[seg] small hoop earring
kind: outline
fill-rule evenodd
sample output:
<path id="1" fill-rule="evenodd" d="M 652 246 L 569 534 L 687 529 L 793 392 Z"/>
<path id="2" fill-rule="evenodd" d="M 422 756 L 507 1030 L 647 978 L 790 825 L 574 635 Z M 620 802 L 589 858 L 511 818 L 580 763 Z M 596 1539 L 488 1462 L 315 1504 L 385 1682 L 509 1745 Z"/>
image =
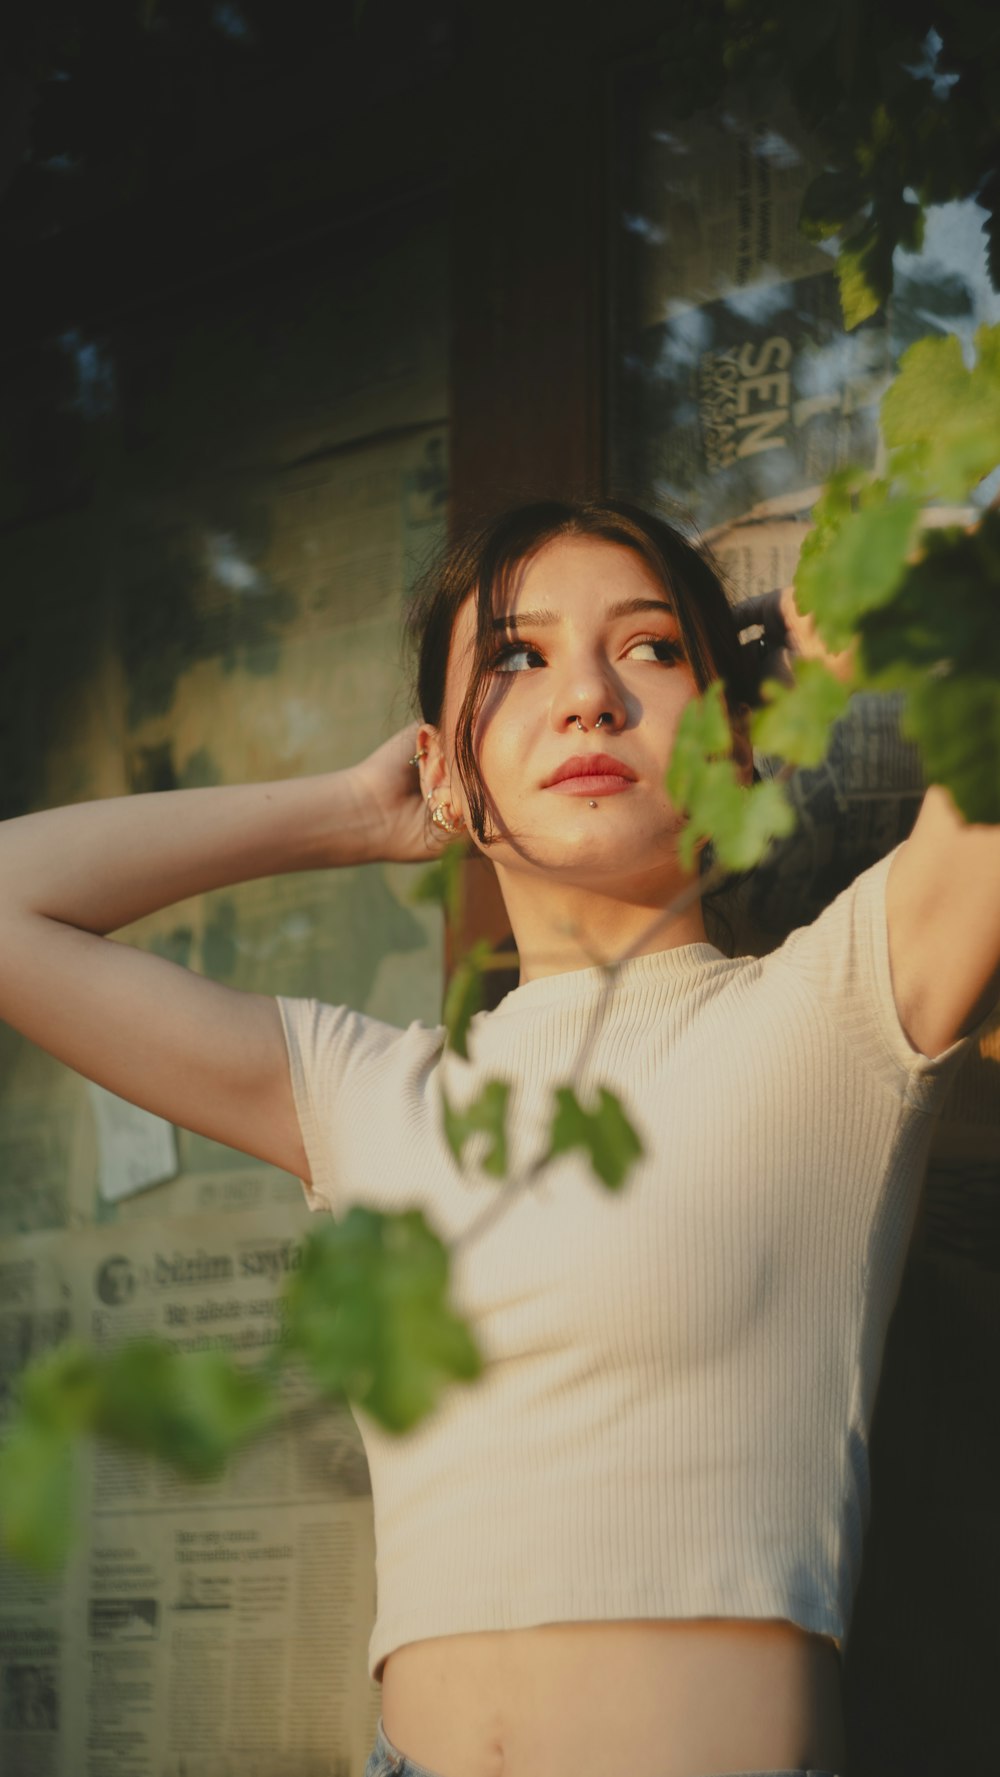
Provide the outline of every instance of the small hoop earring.
<path id="1" fill-rule="evenodd" d="M 440 804 L 435 807 L 432 803 L 432 793 L 428 793 L 425 799 L 428 805 L 432 822 L 445 832 L 450 833 L 457 833 L 465 827 L 464 818 L 459 814 L 457 819 L 451 818 L 446 814 L 444 805 Z"/>

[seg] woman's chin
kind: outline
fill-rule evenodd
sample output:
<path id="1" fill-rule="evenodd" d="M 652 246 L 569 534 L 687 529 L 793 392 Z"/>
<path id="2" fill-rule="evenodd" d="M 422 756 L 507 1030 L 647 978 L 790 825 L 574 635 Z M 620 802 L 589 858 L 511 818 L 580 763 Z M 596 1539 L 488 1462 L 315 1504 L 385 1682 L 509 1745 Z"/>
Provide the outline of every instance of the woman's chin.
<path id="1" fill-rule="evenodd" d="M 546 881 L 582 887 L 590 885 L 606 889 L 614 882 L 626 883 L 663 876 L 678 886 L 688 873 L 682 870 L 677 852 L 677 830 L 671 826 L 642 836 L 631 831 L 623 843 L 623 835 L 596 829 L 600 811 L 594 811 L 594 829 L 571 833 L 524 834 L 498 840 L 486 853 L 499 870 L 532 875 Z"/>

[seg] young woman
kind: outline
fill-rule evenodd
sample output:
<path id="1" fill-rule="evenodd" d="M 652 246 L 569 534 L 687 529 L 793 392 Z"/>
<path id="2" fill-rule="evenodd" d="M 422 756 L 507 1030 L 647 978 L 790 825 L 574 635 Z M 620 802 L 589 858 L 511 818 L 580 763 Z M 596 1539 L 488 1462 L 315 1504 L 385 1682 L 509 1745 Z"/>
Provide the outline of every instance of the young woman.
<path id="1" fill-rule="evenodd" d="M 844 1772 L 839 1662 L 858 1574 L 867 1499 L 866 1444 L 886 1325 L 899 1280 L 933 1117 L 953 1068 L 1000 989 L 1000 832 L 965 826 L 942 791 L 930 790 L 912 836 L 768 958 L 728 958 L 708 942 L 698 899 L 670 921 L 657 919 L 693 882 L 677 858 L 682 815 L 663 784 L 681 712 L 715 675 L 725 678 L 737 766 L 749 782 L 748 675 L 723 591 L 698 554 L 660 521 L 616 503 L 522 509 L 453 552 L 419 609 L 421 720 L 351 770 L 302 780 L 136 796 L 28 815 L 0 829 L 0 1015 L 59 1058 L 130 1100 L 301 1177 L 312 1208 L 421 1206 L 445 1239 L 455 1242 L 496 1188 L 457 1171 L 440 1132 L 442 1030 L 390 1027 L 343 1008 L 235 992 L 105 936 L 156 908 L 226 884 L 297 869 L 426 857 L 448 834 L 468 832 L 495 864 L 521 960 L 520 986 L 473 1024 L 470 1061 L 447 1060 L 449 1096 L 469 1100 L 490 1076 L 511 1081 L 514 1169 L 540 1152 L 556 1087 L 585 1055 L 579 1091 L 607 1084 L 627 1102 L 646 1149 L 620 1195 L 598 1188 L 581 1159 L 565 1155 L 456 1256 L 453 1299 L 473 1319 L 489 1368 L 403 1440 L 358 1415 L 373 1476 L 380 1599 L 369 1662 L 383 1686 L 382 1719 L 366 1777 L 701 1777 L 728 1772 Z M 606 959 L 626 959 L 596 1034 Z"/>

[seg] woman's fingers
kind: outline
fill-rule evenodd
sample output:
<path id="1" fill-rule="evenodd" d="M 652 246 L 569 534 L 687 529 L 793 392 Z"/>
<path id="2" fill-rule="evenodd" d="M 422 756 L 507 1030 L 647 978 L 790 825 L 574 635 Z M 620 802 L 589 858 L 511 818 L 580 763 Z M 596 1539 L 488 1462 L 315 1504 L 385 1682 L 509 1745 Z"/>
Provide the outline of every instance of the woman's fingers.
<path id="1" fill-rule="evenodd" d="M 776 589 L 768 592 L 751 596 L 741 601 L 733 607 L 733 614 L 740 631 L 760 629 L 764 641 L 773 647 L 783 647 L 786 643 L 786 625 L 785 616 L 781 606 L 782 590 Z M 761 638 L 757 634 L 747 638 L 750 643 Z"/>
<path id="2" fill-rule="evenodd" d="M 415 722 L 405 726 L 377 748 L 355 769 L 369 801 L 378 830 L 377 851 L 386 862 L 426 862 L 438 855 L 453 836 L 434 823 L 422 787 L 420 769 L 419 724 Z"/>
<path id="3" fill-rule="evenodd" d="M 799 611 L 794 598 L 794 585 L 788 585 L 780 592 L 780 604 L 792 653 L 802 657 L 821 661 L 837 679 L 847 683 L 853 676 L 857 643 L 853 640 L 845 650 L 833 652 L 825 644 L 812 616 Z"/>
<path id="4" fill-rule="evenodd" d="M 782 601 L 782 589 L 750 596 L 733 606 L 733 613 L 748 662 L 751 667 L 749 694 L 751 703 L 761 703 L 760 688 L 765 679 L 776 678 L 787 685 L 792 682 L 787 652 L 790 642 Z"/>

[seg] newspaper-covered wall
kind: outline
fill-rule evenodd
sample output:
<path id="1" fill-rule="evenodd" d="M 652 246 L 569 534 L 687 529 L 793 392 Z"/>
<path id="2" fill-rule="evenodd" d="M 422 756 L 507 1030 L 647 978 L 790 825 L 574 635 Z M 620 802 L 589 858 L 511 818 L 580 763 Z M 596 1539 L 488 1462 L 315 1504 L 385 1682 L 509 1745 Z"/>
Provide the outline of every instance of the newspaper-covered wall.
<path id="1" fill-rule="evenodd" d="M 93 505 L 48 516 L 0 539 L 0 583 L 19 646 L 0 659 L 0 764 L 6 813 L 140 791 L 310 775 L 355 763 L 408 718 L 400 632 L 411 582 L 445 532 L 448 464 L 447 224 L 439 200 L 430 197 L 344 240 L 332 232 L 309 261 L 198 292 L 177 312 L 161 308 L 106 342 L 108 364 L 128 363 L 127 461 L 114 464 Z M 255 1444 L 219 1483 L 192 1488 L 149 1462 L 97 1451 L 84 1467 L 78 1551 L 62 1579 L 45 1583 L 9 1563 L 0 1568 L 0 1777 L 360 1777 L 374 1738 L 380 1693 L 366 1676 L 376 1577 L 369 1478 L 361 1438 L 347 1410 L 323 1411 Z M 72 1332 L 107 1346 L 129 1333 L 155 1331 L 182 1347 L 219 1343 L 252 1359 L 275 1337 L 281 1274 L 311 1222 L 296 1179 L 112 1098 L 0 1025 L 0 1400 L 27 1358 Z M 118 936 L 242 990 L 326 998 L 399 1023 L 439 1013 L 443 938 L 436 909 L 410 903 L 415 865 L 284 874 L 168 907 Z"/>
<path id="2" fill-rule="evenodd" d="M 341 1777 L 360 1774 L 374 1737 L 380 1693 L 367 1674 L 367 1645 L 374 1617 L 374 1547 L 367 1466 L 347 1407 L 316 1403 L 302 1376 L 287 1385 L 287 1423 L 246 1448 L 219 1480 L 190 1483 L 151 1459 L 96 1445 L 82 1466 L 77 1547 L 63 1578 L 44 1582 L 7 1563 L 1 1572 L 4 1605 L 0 1639 L 0 1771 L 9 1777 Z M 71 1333 L 106 1351 L 139 1333 L 161 1337 L 179 1352 L 219 1348 L 248 1363 L 263 1359 L 280 1330 L 281 1284 L 297 1263 L 300 1239 L 281 1210 L 238 1217 L 175 1219 L 0 1243 L 0 1390 L 5 1399 L 21 1363 Z"/>

